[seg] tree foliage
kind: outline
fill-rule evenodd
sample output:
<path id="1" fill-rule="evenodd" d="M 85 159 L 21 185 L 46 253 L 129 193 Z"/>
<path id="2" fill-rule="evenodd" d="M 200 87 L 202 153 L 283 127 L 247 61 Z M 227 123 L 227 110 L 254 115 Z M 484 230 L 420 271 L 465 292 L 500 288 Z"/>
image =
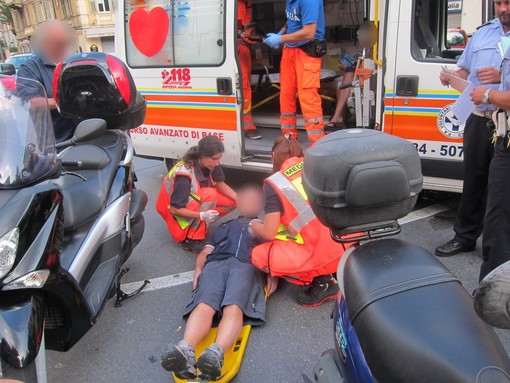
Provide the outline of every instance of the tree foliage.
<path id="1" fill-rule="evenodd" d="M 0 0 L 0 24 L 5 24 L 9 26 L 10 26 L 12 33 L 16 35 L 13 16 L 11 10 L 11 8 L 6 4 L 4 0 Z"/>

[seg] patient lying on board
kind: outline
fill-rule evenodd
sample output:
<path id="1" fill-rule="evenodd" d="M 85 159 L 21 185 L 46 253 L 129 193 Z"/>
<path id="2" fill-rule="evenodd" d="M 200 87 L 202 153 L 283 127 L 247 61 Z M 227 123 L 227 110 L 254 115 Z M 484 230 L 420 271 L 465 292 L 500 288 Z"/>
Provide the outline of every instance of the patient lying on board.
<path id="1" fill-rule="evenodd" d="M 180 379 L 193 379 L 197 377 L 204 381 L 216 380 L 220 377 L 223 364 L 224 352 L 230 349 L 240 334 L 245 320 L 249 320 L 251 324 L 263 324 L 265 319 L 265 301 L 264 284 L 267 276 L 251 264 L 251 251 L 254 246 L 260 243 L 250 235 L 249 222 L 262 212 L 264 205 L 263 192 L 259 186 L 250 184 L 242 187 L 237 194 L 237 205 L 240 215 L 237 219 L 221 224 L 216 231 L 210 244 L 206 245 L 197 258 L 192 298 L 186 309 L 185 315 L 188 319 L 183 339 L 175 345 L 171 345 L 162 353 L 161 364 L 164 369 L 172 372 Z M 220 318 L 216 340 L 196 360 L 195 348 L 208 333 L 217 314 Z"/>

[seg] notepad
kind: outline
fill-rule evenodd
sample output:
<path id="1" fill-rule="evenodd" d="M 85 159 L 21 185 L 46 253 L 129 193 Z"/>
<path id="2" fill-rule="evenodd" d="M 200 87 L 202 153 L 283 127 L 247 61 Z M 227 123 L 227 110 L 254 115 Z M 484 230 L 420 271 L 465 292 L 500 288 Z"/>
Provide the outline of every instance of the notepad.
<path id="1" fill-rule="evenodd" d="M 449 77 L 450 81 L 450 86 L 454 89 L 460 92 L 463 92 L 470 84 L 470 82 L 462 78 L 455 75 L 455 74 L 445 67 L 442 68 L 442 73 L 448 77 Z"/>
<path id="2" fill-rule="evenodd" d="M 455 116 L 461 123 L 465 123 L 470 115 L 473 111 L 475 109 L 475 105 L 472 101 L 470 95 L 474 88 L 473 84 L 467 81 L 468 85 L 464 88 L 465 89 L 453 105 L 452 103 L 451 110 Z"/>

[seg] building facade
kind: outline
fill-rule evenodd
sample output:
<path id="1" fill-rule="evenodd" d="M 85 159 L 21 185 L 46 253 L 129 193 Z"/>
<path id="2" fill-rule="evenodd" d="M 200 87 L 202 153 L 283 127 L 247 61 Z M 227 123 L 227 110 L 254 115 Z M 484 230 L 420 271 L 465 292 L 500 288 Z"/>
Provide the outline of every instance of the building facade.
<path id="1" fill-rule="evenodd" d="M 15 35 L 12 33 L 11 29 L 8 25 L 4 24 L 0 24 L 0 60 L 5 60 L 10 55 L 11 51 L 18 51 L 18 42 Z"/>
<path id="2" fill-rule="evenodd" d="M 78 38 L 78 50 L 85 52 L 90 51 L 92 46 L 97 46 L 100 51 L 112 53 L 114 52 L 115 1 L 111 0 L 4 0 L 10 6 L 13 17 L 16 36 L 20 51 L 29 53 L 32 49 L 30 41 L 32 35 L 37 25 L 47 20 L 58 19 L 66 21 L 76 30 Z"/>
<path id="3" fill-rule="evenodd" d="M 462 28 L 469 34 L 473 33 L 479 25 L 483 23 L 483 0 L 448 0 L 448 28 Z"/>

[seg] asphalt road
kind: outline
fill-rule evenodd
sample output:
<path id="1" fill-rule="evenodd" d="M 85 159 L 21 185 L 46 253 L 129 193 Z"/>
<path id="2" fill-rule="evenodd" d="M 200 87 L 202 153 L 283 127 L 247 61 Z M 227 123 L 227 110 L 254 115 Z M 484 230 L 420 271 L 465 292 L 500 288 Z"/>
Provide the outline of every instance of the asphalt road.
<path id="1" fill-rule="evenodd" d="M 119 308 L 114 308 L 113 299 L 109 302 L 98 322 L 92 329 L 73 349 L 66 353 L 47 352 L 49 382 L 99 383 L 124 382 L 173 382 L 171 376 L 159 366 L 159 355 L 165 344 L 181 340 L 184 323 L 181 317 L 184 308 L 191 294 L 191 285 L 188 272 L 194 269 L 195 256 L 183 250 L 172 241 L 161 218 L 155 212 L 154 205 L 161 181 L 166 171 L 163 163 L 136 158 L 135 166 L 138 178 L 138 187 L 146 191 L 149 196 L 149 204 L 146 211 L 146 232 L 142 241 L 126 264 L 131 270 L 124 278 L 123 283 L 135 282 L 155 278 L 150 290 L 125 303 Z M 267 323 L 263 328 L 253 328 L 240 372 L 233 383 L 287 383 L 302 382 L 302 374 L 310 376 L 315 362 L 324 350 L 333 346 L 331 311 L 332 301 L 318 308 L 309 309 L 298 306 L 293 299 L 299 288 L 282 282 L 278 291 L 268 300 Z M 456 201 L 455 195 L 434 194 L 427 199 L 422 199 L 417 207 L 418 215 L 411 216 L 411 221 L 404 224 L 400 237 L 423 247 L 432 252 L 437 245 L 451 239 L 453 218 L 447 214 L 413 220 L 430 214 L 430 209 L 442 210 L 438 203 L 454 208 Z M 460 278 L 468 292 L 476 286 L 481 257 L 480 244 L 475 252 L 443 260 L 447 267 Z M 234 184 L 262 179 L 262 175 L 237 171 L 227 173 L 228 181 Z M 506 348 L 510 353 L 510 332 L 497 331 Z"/>

